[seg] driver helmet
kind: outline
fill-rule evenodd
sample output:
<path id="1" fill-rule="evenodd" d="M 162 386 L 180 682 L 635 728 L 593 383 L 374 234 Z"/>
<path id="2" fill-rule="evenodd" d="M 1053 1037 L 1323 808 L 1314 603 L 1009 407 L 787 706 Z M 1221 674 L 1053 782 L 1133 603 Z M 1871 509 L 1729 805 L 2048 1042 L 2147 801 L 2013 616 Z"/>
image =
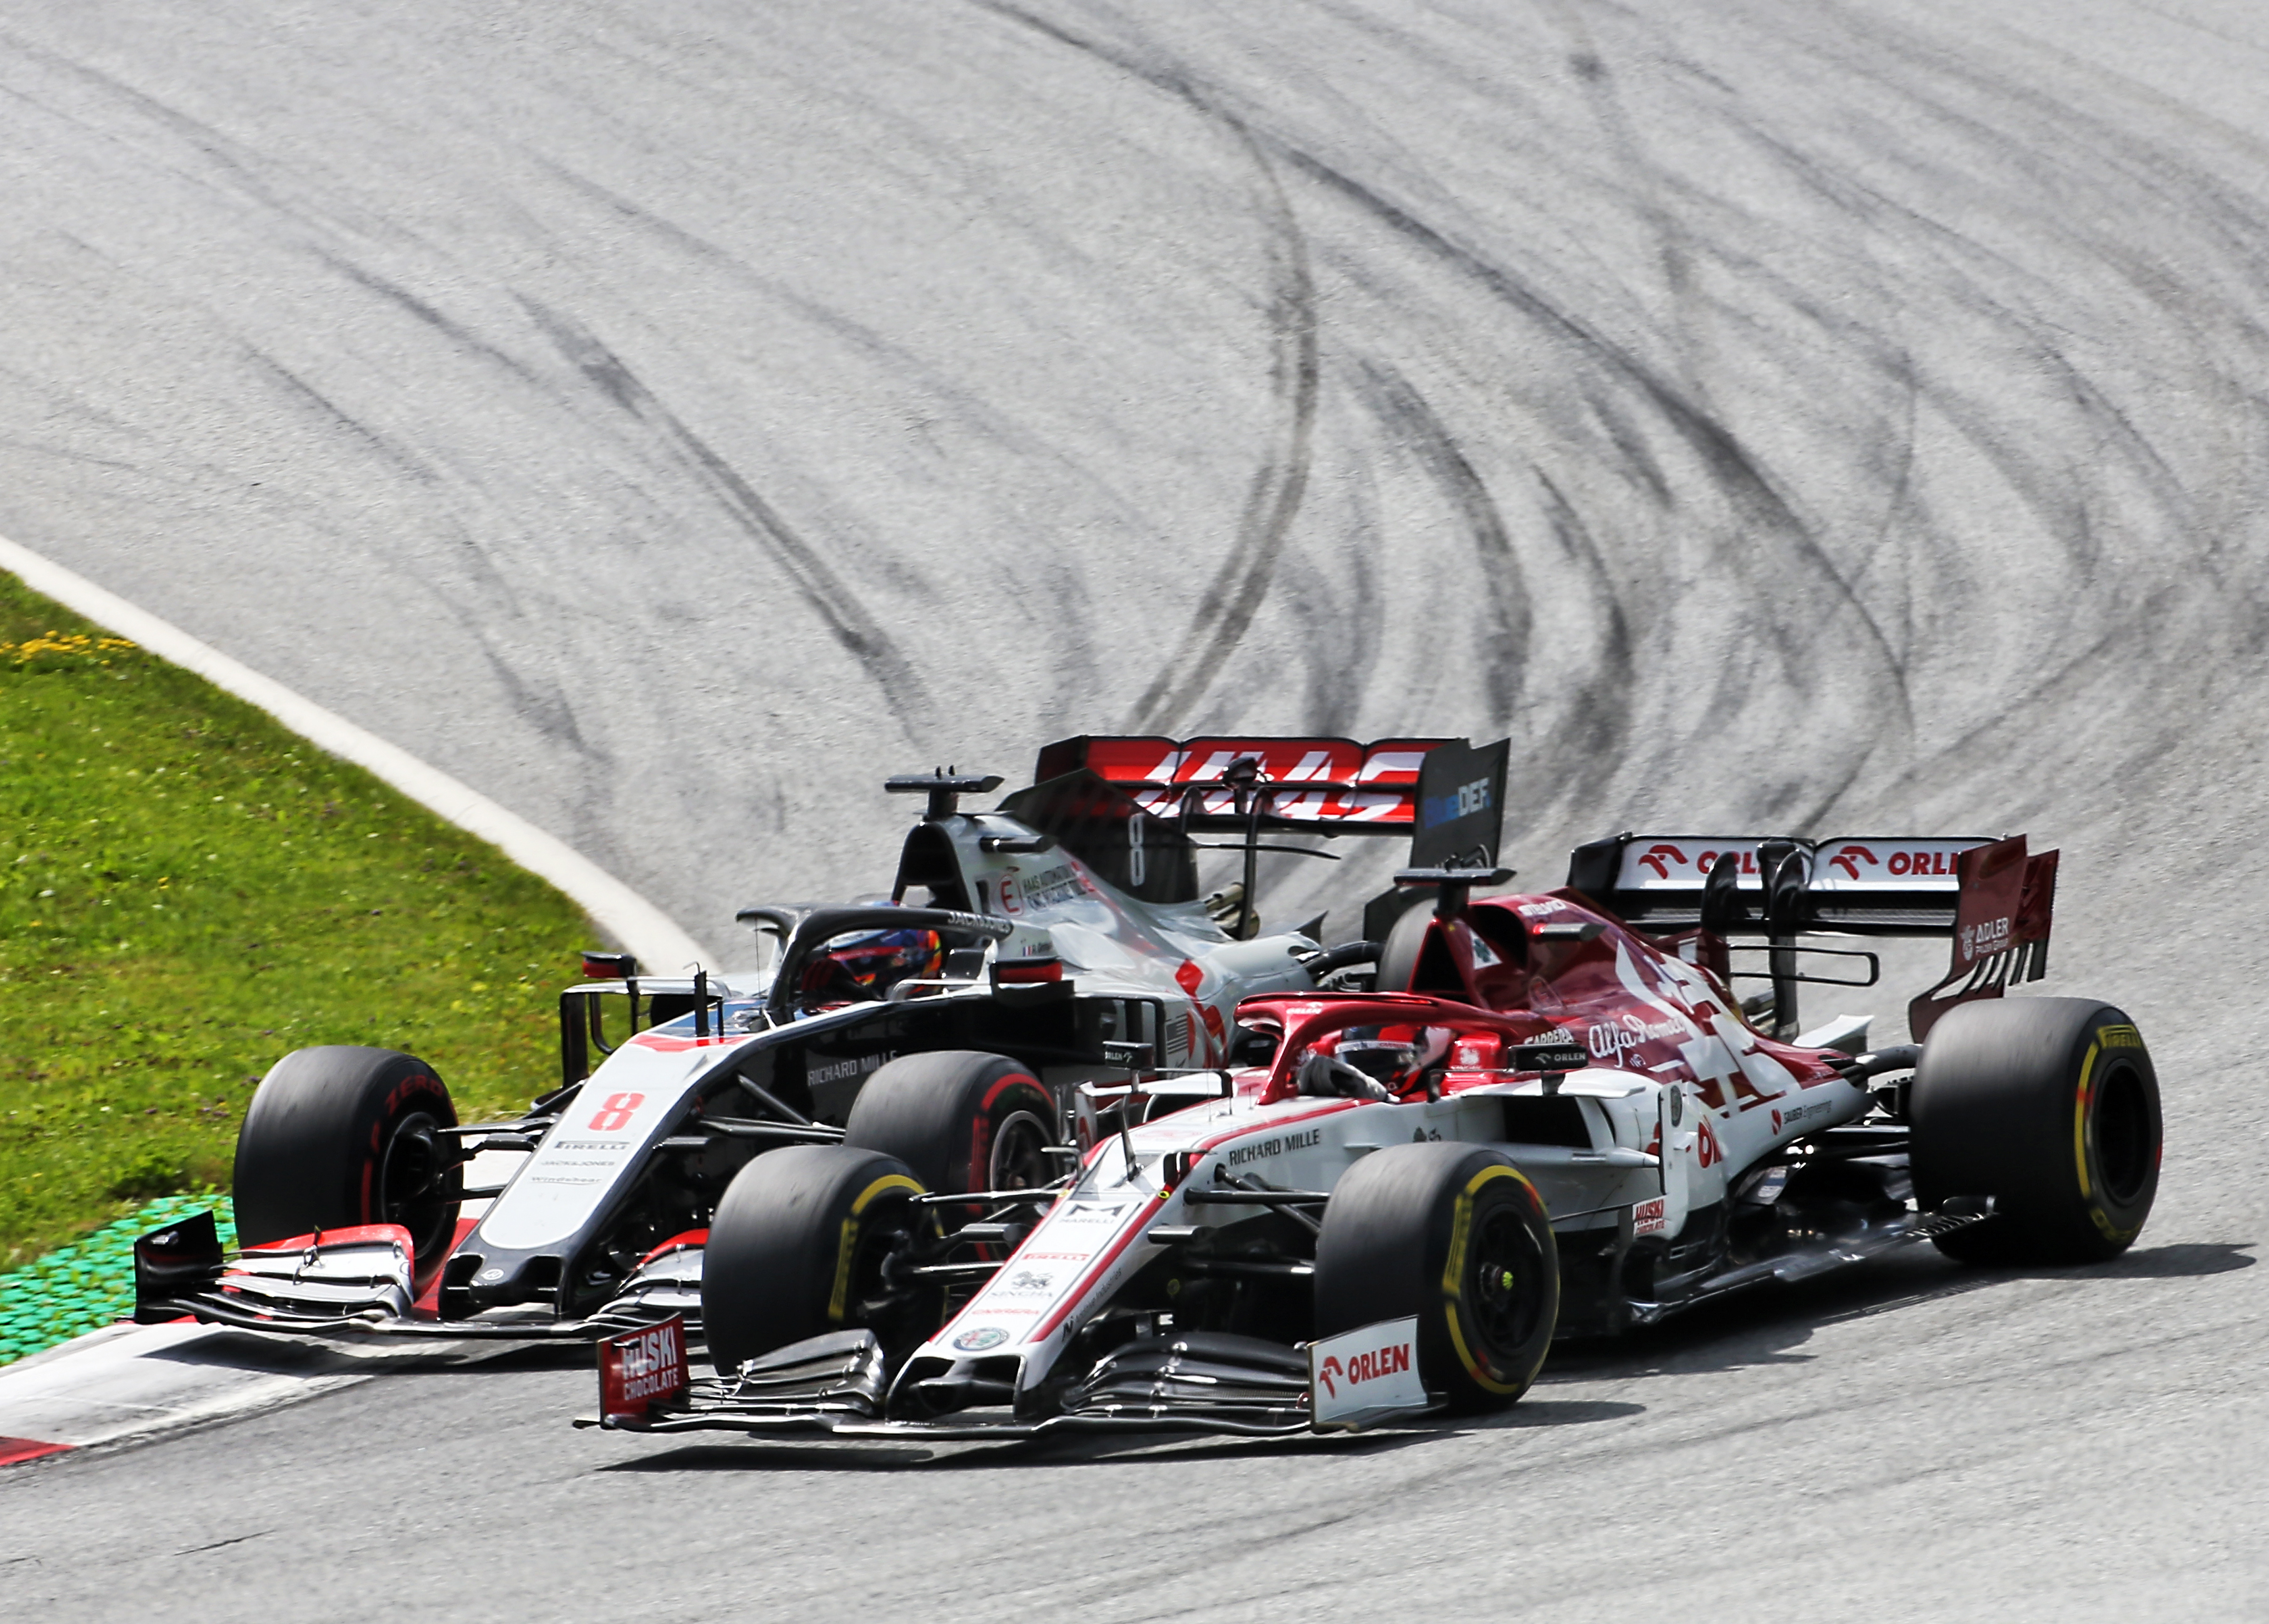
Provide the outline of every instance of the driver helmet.
<path id="1" fill-rule="evenodd" d="M 809 1001 L 852 1001 L 882 999 L 891 987 L 904 980 L 935 978 L 942 969 L 946 953 L 942 935 L 933 929 L 900 928 L 856 932 L 832 939 L 824 951 L 813 956 L 805 965 L 799 989 Z"/>
<path id="2" fill-rule="evenodd" d="M 1381 1025 L 1349 1027 L 1315 1045 L 1315 1049 L 1358 1071 L 1375 1083 L 1384 1096 L 1399 1096 L 1421 1086 L 1426 1069 L 1439 1063 L 1449 1050 L 1450 1030 L 1405 1023 Z"/>

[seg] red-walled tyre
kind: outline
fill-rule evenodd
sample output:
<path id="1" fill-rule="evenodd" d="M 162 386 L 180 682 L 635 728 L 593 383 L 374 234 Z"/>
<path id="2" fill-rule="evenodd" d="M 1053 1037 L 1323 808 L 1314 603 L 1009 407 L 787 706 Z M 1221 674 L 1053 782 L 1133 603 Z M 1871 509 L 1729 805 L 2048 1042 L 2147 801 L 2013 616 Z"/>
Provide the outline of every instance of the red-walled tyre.
<path id="1" fill-rule="evenodd" d="M 275 1064 L 256 1089 L 239 1132 L 233 1177 L 234 1221 L 243 1244 L 266 1244 L 314 1231 L 380 1223 L 399 1224 L 413 1243 L 416 1290 L 422 1294 L 440 1269 L 454 1240 L 463 1185 L 453 1143 L 442 1131 L 457 1124 L 447 1089 L 429 1065 L 407 1053 L 367 1047 L 325 1046 L 293 1052 Z"/>
<path id="2" fill-rule="evenodd" d="M 1045 1148 L 1057 1141 L 1056 1112 L 1052 1096 L 1024 1065 L 1003 1057 L 976 1052 L 942 1051 L 906 1056 L 881 1067 L 863 1085 L 847 1118 L 844 1144 L 880 1152 L 903 1162 L 927 1189 L 942 1193 L 986 1190 L 1037 1188 L 1056 1176 Z"/>

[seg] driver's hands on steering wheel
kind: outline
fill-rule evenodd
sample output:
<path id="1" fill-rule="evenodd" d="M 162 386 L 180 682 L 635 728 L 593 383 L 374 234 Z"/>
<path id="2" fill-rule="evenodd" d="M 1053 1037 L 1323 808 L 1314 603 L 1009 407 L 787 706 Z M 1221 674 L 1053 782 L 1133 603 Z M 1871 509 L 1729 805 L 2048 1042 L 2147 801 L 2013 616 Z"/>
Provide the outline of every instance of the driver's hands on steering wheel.
<path id="1" fill-rule="evenodd" d="M 1301 1096 L 1347 1097 L 1383 1101 L 1395 1097 L 1384 1084 L 1336 1055 L 1321 1050 L 1311 1050 L 1299 1064 L 1297 1089 Z"/>

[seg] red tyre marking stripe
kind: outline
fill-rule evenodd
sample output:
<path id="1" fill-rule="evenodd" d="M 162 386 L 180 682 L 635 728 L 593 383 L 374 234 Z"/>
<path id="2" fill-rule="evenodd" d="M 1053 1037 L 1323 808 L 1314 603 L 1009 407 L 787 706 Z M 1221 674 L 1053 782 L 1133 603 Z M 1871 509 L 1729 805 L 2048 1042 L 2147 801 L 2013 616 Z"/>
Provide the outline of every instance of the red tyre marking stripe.
<path id="1" fill-rule="evenodd" d="M 1021 1072 L 1012 1072 L 997 1078 L 980 1102 L 979 1113 L 972 1124 L 970 1154 L 966 1177 L 972 1185 L 983 1188 L 989 1178 L 989 1157 L 985 1138 L 989 1124 L 989 1111 L 1003 1093 L 1019 1084 L 1028 1084 L 1045 1094 L 1036 1078 Z"/>
<path id="2" fill-rule="evenodd" d="M 980 1103 L 980 1110 L 988 1111 L 1005 1090 L 1019 1083 L 1030 1084 L 1037 1090 L 1040 1086 L 1036 1078 L 1020 1071 L 1005 1074 L 997 1080 Z"/>
<path id="3" fill-rule="evenodd" d="M 0 1466 L 16 1464 L 71 1450 L 73 1445 L 7 1436 L 0 1436 Z"/>
<path id="4" fill-rule="evenodd" d="M 1005 1074 L 995 1081 L 980 1102 L 979 1114 L 973 1126 L 968 1177 L 971 1182 L 982 1187 L 990 1172 L 989 1165 L 980 1171 L 979 1161 L 985 1157 L 984 1138 L 989 1124 L 989 1111 L 1002 1094 L 1018 1084 L 1029 1084 L 1038 1090 L 1038 1081 L 1028 1074 L 1018 1072 Z"/>

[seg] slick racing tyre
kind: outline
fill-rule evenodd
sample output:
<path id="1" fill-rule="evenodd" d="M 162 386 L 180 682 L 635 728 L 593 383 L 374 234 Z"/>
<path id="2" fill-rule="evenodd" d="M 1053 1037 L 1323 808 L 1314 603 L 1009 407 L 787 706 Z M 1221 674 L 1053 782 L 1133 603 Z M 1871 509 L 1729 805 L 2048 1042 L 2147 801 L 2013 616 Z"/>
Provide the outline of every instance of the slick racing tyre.
<path id="1" fill-rule="evenodd" d="M 2155 1070 L 2136 1027 L 2115 1007 L 2089 1000 L 2046 998 L 1974 1002 L 1948 1010 L 1929 1033 L 1910 1094 L 1911 1173 L 1918 1204 L 1926 1211 L 1952 1198 L 1992 1196 L 1995 1216 L 1937 1239 L 1942 1251 L 1966 1261 L 2048 1264 L 2101 1261 L 2130 1245 L 2151 1209 L 2159 1176 L 2162 1126 Z"/>
<path id="2" fill-rule="evenodd" d="M 735 1176 L 716 1209 L 705 1250 L 701 1293 L 703 1324 L 712 1361 L 721 1375 L 732 1375 L 745 1360 L 808 1338 L 856 1326 L 871 1329 L 894 1359 L 936 1329 L 942 1318 L 942 1295 L 914 1276 L 900 1276 L 885 1264 L 934 1223 L 928 1211 L 910 1200 L 924 1189 L 901 1160 L 875 1151 L 839 1145 L 788 1146 L 755 1157 Z"/>
<path id="3" fill-rule="evenodd" d="M 1326 1207 L 1315 1259 L 1316 1335 L 1320 1339 L 1388 1319 L 1417 1317 L 1419 1374 L 1428 1391 L 1445 1394 L 1452 1409 L 1473 1411 L 1508 1406 L 1528 1388 L 1544 1361 L 1556 1323 L 1560 1284 L 1556 1250 L 1543 1202 L 1529 1182 L 1501 1151 L 1443 1140 L 1389 1147 L 1368 1155 L 1338 1182 Z"/>
<path id="4" fill-rule="evenodd" d="M 1409 907 L 1395 922 L 1381 947 L 1377 963 L 1375 990 L 1381 993 L 1407 993 L 1415 990 L 1423 949 L 1427 946 L 1434 916 L 1433 908 L 1421 905 Z M 1438 978 L 1442 966 L 1438 963 L 1427 966 Z M 1454 973 L 1451 976 L 1453 990 L 1460 992 Z"/>
<path id="5" fill-rule="evenodd" d="M 458 1123 L 447 1089 L 428 1065 L 409 1054 L 375 1048 L 329 1045 L 297 1051 L 280 1059 L 260 1082 L 240 1126 L 233 1173 L 235 1222 L 242 1244 L 262 1244 L 310 1233 L 369 1224 L 399 1224 L 412 1240 L 416 1292 L 422 1294 L 438 1273 L 454 1242 L 463 1184 L 453 1140 L 442 1131 Z"/>
<path id="6" fill-rule="evenodd" d="M 864 1083 L 846 1120 L 845 1145 L 883 1152 L 904 1163 L 928 1189 L 940 1192 L 1034 1188 L 1048 1184 L 1056 1174 L 1045 1148 L 1058 1140 L 1053 1099 L 1024 1066 L 1003 1057 L 975 1052 L 945 1051 L 908 1056 L 886 1063 Z"/>

